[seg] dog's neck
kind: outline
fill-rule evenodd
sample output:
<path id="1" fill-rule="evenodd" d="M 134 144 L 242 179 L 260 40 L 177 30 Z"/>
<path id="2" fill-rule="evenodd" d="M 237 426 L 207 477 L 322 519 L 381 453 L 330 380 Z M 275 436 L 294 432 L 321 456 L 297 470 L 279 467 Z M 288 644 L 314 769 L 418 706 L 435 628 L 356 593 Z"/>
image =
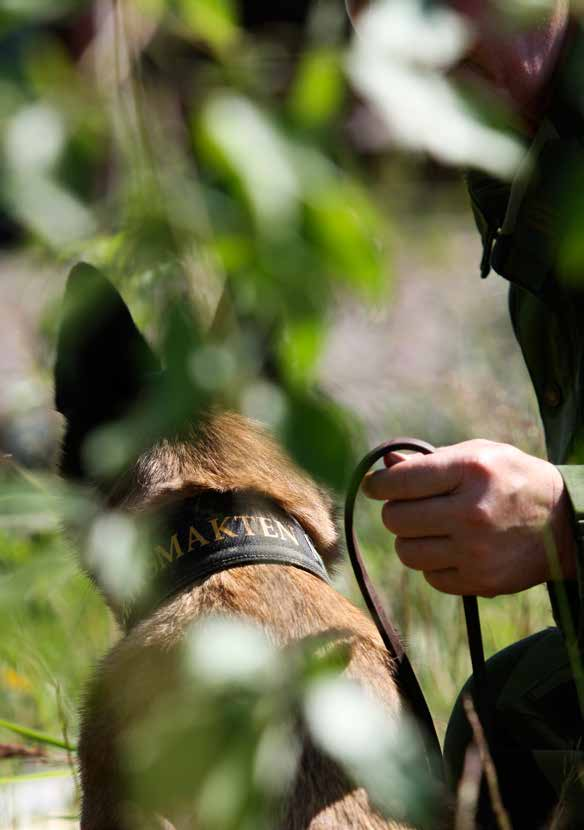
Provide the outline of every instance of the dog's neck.
<path id="1" fill-rule="evenodd" d="M 126 626 L 131 627 L 171 597 L 210 575 L 235 567 L 256 564 L 279 564 L 295 566 L 329 582 L 327 570 L 312 541 L 298 521 L 272 500 L 248 493 L 206 491 L 166 506 L 163 516 L 151 538 L 150 564 L 152 577 L 147 597 L 139 602 L 128 605 L 124 610 Z"/>

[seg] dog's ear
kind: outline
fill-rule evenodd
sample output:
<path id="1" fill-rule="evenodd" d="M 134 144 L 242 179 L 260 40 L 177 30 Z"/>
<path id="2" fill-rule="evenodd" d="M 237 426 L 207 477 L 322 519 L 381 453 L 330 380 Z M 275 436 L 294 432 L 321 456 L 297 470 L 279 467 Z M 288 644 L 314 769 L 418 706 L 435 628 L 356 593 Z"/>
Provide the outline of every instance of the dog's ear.
<path id="1" fill-rule="evenodd" d="M 144 395 L 153 378 L 161 371 L 159 362 L 134 323 L 127 307 L 114 286 L 96 269 L 86 264 L 78 264 L 69 276 L 64 299 L 62 319 L 58 337 L 55 382 L 56 408 L 66 417 L 67 425 L 61 461 L 61 472 L 67 476 L 77 478 L 84 477 L 83 444 L 90 433 L 98 427 L 123 417 Z"/>

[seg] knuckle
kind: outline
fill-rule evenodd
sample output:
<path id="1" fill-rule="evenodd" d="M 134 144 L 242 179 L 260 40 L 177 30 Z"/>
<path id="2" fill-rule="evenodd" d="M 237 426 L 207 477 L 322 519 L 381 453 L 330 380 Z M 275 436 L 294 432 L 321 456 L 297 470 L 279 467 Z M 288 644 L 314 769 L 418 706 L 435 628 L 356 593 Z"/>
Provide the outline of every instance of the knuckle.
<path id="1" fill-rule="evenodd" d="M 484 441 L 473 441 L 468 454 L 466 468 L 468 473 L 473 473 L 478 477 L 488 477 L 492 476 L 504 459 L 514 448 L 506 444 Z"/>
<path id="2" fill-rule="evenodd" d="M 469 457 L 466 463 L 466 473 L 469 477 L 482 482 L 490 480 L 493 474 L 495 466 L 493 456 L 495 455 L 491 449 L 478 452 Z"/>
<path id="3" fill-rule="evenodd" d="M 484 500 L 473 501 L 467 508 L 466 513 L 466 520 L 471 528 L 483 528 L 487 527 L 491 524 L 492 516 L 491 506 Z M 474 546 L 478 551 L 482 547 L 481 542 L 476 542 Z"/>
<path id="4" fill-rule="evenodd" d="M 484 440 L 471 441 L 472 446 L 467 459 L 466 468 L 467 473 L 472 475 L 479 480 L 489 480 L 495 475 L 498 469 L 509 457 L 519 453 L 520 451 L 508 444 L 500 443 Z"/>
<path id="5" fill-rule="evenodd" d="M 484 448 L 490 446 L 494 443 L 488 439 L 480 438 L 473 438 L 468 440 L 461 442 L 459 446 L 464 449 L 468 452 L 478 452 Z"/>

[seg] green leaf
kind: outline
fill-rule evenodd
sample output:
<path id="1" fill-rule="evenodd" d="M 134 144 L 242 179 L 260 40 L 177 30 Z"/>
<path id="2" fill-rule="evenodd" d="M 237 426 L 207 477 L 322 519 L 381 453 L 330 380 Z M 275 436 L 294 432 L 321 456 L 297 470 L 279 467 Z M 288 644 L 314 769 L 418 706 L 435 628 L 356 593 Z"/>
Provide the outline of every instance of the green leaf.
<path id="1" fill-rule="evenodd" d="M 4 776 L 0 776 L 0 786 L 19 784 L 26 782 L 33 782 L 39 780 L 43 780 L 55 778 L 60 778 L 71 777 L 71 771 L 68 767 L 61 770 L 48 770 L 43 772 L 31 773 L 20 775 Z M 79 817 L 60 816 L 59 819 L 66 821 L 76 821 Z"/>
<path id="2" fill-rule="evenodd" d="M 313 378 L 317 360 L 320 354 L 325 332 L 323 323 L 317 318 L 288 321 L 283 331 L 279 352 L 280 363 L 289 381 L 294 385 L 308 381 Z"/>
<path id="3" fill-rule="evenodd" d="M 289 108 L 292 115 L 297 122 L 306 127 L 313 128 L 322 126 L 331 120 L 341 107 L 344 95 L 344 81 L 339 53 L 331 49 L 318 49 L 306 54 L 302 60 L 289 99 Z"/>
<path id="4" fill-rule="evenodd" d="M 15 25 L 33 21 L 38 22 L 55 19 L 75 9 L 88 5 L 88 0 L 0 0 L 0 32 Z"/>
<path id="5" fill-rule="evenodd" d="M 206 158 L 219 172 L 229 174 L 235 178 L 251 209 L 262 233 L 269 234 L 270 230 L 281 232 L 290 228 L 297 218 L 300 194 L 296 168 L 288 142 L 272 118 L 250 100 L 240 95 L 222 93 L 213 97 L 206 106 L 201 120 L 195 123 L 195 138 Z"/>
<path id="6" fill-rule="evenodd" d="M 0 719 L 0 727 L 8 731 L 26 738 L 34 742 L 59 748 L 71 752 L 76 752 L 76 747 L 60 739 L 39 731 L 6 720 Z"/>
<path id="7" fill-rule="evenodd" d="M 353 437 L 349 428 L 349 422 L 342 410 L 331 402 L 311 395 L 303 395 L 296 393 L 291 396 L 291 404 L 283 421 L 280 433 L 287 448 L 294 458 L 314 477 L 339 491 L 345 486 L 354 464 L 352 449 Z"/>
<path id="8" fill-rule="evenodd" d="M 35 235 L 56 251 L 62 253 L 64 248 L 94 235 L 97 230 L 97 224 L 91 209 L 84 204 L 71 192 L 63 187 L 55 180 L 43 172 L 31 171 L 18 171 L 7 177 L 6 184 L 6 194 L 15 217 Z"/>
<path id="9" fill-rule="evenodd" d="M 307 206 L 307 220 L 311 236 L 320 247 L 330 269 L 336 277 L 371 299 L 379 297 L 386 284 L 386 263 L 380 243 L 381 229 L 380 219 L 370 200 L 355 183 L 347 179 L 339 181 L 331 178 L 327 184 L 323 183 L 310 194 Z"/>
<path id="10" fill-rule="evenodd" d="M 224 50 L 234 45 L 239 36 L 235 13 L 235 5 L 233 0 L 179 0 L 179 13 L 181 17 L 194 34 L 219 50 Z"/>
<path id="11" fill-rule="evenodd" d="M 2 493 L 0 497 L 0 529 L 14 532 L 27 533 L 51 532 L 57 529 L 63 520 L 85 521 L 94 512 L 95 504 L 89 494 L 74 486 L 65 484 L 58 476 L 45 474 L 34 474 L 15 466 L 14 475 L 2 479 Z"/>

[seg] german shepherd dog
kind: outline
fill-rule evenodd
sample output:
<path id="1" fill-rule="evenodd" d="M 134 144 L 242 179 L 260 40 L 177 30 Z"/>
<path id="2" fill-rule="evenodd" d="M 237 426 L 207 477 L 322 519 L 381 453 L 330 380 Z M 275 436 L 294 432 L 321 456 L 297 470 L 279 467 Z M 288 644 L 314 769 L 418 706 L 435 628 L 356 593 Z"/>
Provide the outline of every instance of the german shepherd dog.
<path id="1" fill-rule="evenodd" d="M 281 649 L 312 638 L 341 643 L 348 652 L 346 674 L 357 680 L 383 704 L 390 719 L 398 717 L 401 705 L 392 677 L 391 661 L 371 620 L 331 587 L 325 571 L 337 554 L 337 537 L 329 496 L 298 469 L 260 425 L 237 414 L 213 411 L 140 452 L 113 484 L 92 471 L 86 460 L 86 438 L 96 430 L 121 419 L 142 400 L 148 386 L 163 375 L 159 362 L 136 327 L 125 304 L 113 285 L 94 268 L 81 264 L 74 269 L 67 284 L 55 369 L 56 403 L 66 422 L 60 466 L 63 477 L 101 490 L 107 508 L 138 516 L 165 515 L 165 530 L 155 548 L 157 584 L 165 583 L 155 602 L 128 613 L 93 574 L 125 634 L 106 655 L 87 694 L 82 719 L 79 753 L 82 789 L 82 830 L 134 830 L 149 827 L 204 828 L 200 819 L 172 803 L 158 805 L 157 817 L 147 817 L 133 801 L 127 783 L 131 760 L 122 762 L 120 747 L 128 730 L 137 722 L 148 722 L 152 708 L 166 695 L 171 700 L 178 652 L 192 622 L 215 614 L 248 621 L 261 627 Z M 351 783 L 339 767 L 315 746 L 299 726 L 300 753 L 294 778 L 272 826 L 287 830 L 315 830 L 323 828 L 397 828 L 405 826 L 386 819 L 373 807 L 365 790 Z M 224 568 L 215 564 L 226 555 L 229 560 Z"/>

